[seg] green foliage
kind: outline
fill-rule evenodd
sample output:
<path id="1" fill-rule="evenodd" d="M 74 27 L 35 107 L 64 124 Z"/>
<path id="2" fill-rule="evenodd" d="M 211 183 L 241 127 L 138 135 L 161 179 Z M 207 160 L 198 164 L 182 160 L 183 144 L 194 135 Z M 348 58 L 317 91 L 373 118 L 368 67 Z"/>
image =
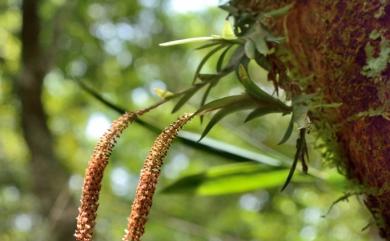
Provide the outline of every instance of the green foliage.
<path id="1" fill-rule="evenodd" d="M 291 115 L 291 120 L 290 120 L 287 128 L 285 132 L 285 133 L 282 138 L 278 144 L 280 145 L 285 143 L 290 137 L 292 135 L 294 124 L 294 114 Z"/>
<path id="2" fill-rule="evenodd" d="M 255 109 L 246 117 L 246 118 L 244 122 L 247 122 L 257 118 L 262 117 L 265 115 L 273 113 L 279 113 L 280 111 L 273 108 L 264 107 L 260 107 Z"/>
<path id="3" fill-rule="evenodd" d="M 178 45 L 190 43 L 198 42 L 211 41 L 220 40 L 224 39 L 216 35 L 208 37 L 197 37 L 184 39 L 171 41 L 159 44 L 160 46 L 164 47 Z M 215 44 L 213 43 L 212 43 L 213 45 Z"/>
<path id="4" fill-rule="evenodd" d="M 305 137 L 306 133 L 306 129 L 302 128 L 299 132 L 299 137 L 296 142 L 296 152 L 294 158 L 293 163 L 291 167 L 286 180 L 282 188 L 281 187 L 282 192 L 287 186 L 291 180 L 296 168 L 296 166 L 299 160 L 300 160 L 302 164 L 302 168 L 304 173 L 307 174 L 308 170 L 308 166 L 307 166 L 305 158 L 309 159 L 308 150 Z"/>
<path id="5" fill-rule="evenodd" d="M 214 167 L 197 174 L 185 176 L 173 183 L 163 189 L 163 193 L 189 193 L 201 195 L 222 195 L 246 192 L 262 189 L 278 188 L 283 182 L 288 170 L 281 168 L 272 168 L 254 163 L 238 163 Z M 310 178 L 307 176 L 301 176 L 295 180 L 298 182 L 310 182 Z"/>
<path id="6" fill-rule="evenodd" d="M 251 79 L 247 71 L 244 66 L 245 65 L 239 65 L 238 74 L 237 74 L 240 81 L 243 86 L 248 94 L 255 98 L 258 103 L 259 107 L 265 107 L 274 108 L 275 110 L 279 110 L 285 113 L 289 113 L 291 109 L 292 108 L 288 106 L 282 102 L 278 99 L 273 97 L 264 91 L 255 84 Z"/>
<path id="7" fill-rule="evenodd" d="M 201 84 L 196 84 L 191 88 L 190 88 L 182 93 L 181 94 L 182 96 L 176 104 L 173 109 L 172 112 L 173 113 L 177 111 L 199 90 L 204 86 L 205 86 L 205 83 L 199 83 Z"/>
<path id="8" fill-rule="evenodd" d="M 268 113 L 278 113 L 287 114 L 292 112 L 291 120 L 282 139 L 279 144 L 285 143 L 289 138 L 293 131 L 295 121 L 301 129 L 299 138 L 297 139 L 296 152 L 294 160 L 282 190 L 286 188 L 291 179 L 295 169 L 298 159 L 301 160 L 305 174 L 308 168 L 305 161 L 305 155 L 308 157 L 307 147 L 305 137 L 305 130 L 306 126 L 302 126 L 302 121 L 306 121 L 309 108 L 309 103 L 312 97 L 311 95 L 302 95 L 294 98 L 292 107 L 288 106 L 277 98 L 270 95 L 264 91 L 253 82 L 247 71 L 247 67 L 250 59 L 257 59 L 256 63 L 262 66 L 268 66 L 268 70 L 271 74 L 268 79 L 273 82 L 276 92 L 278 92 L 278 84 L 276 78 L 276 73 L 283 77 L 282 81 L 287 81 L 286 69 L 277 64 L 270 64 L 272 63 L 279 62 L 276 56 L 268 57 L 272 52 L 268 45 L 275 47 L 279 42 L 279 38 L 274 37 L 270 32 L 266 30 L 260 19 L 252 20 L 251 24 L 245 23 L 246 30 L 243 34 L 240 21 L 235 18 L 235 32 L 239 37 L 233 37 L 233 32 L 225 22 L 223 36 L 231 36 L 235 41 L 231 42 L 221 37 L 203 37 L 187 39 L 165 43 L 161 46 L 169 46 L 177 44 L 183 44 L 192 42 L 205 41 L 209 42 L 198 48 L 201 49 L 213 47 L 202 59 L 195 72 L 192 88 L 184 94 L 174 107 L 173 112 L 178 110 L 202 87 L 207 84 L 209 85 L 203 96 L 200 107 L 196 113 L 202 115 L 201 121 L 204 113 L 220 109 L 211 119 L 205 128 L 201 136 L 200 140 L 206 136 L 215 125 L 228 115 L 240 111 L 249 109 L 252 110 L 245 122 L 256 117 L 261 117 Z M 247 95 L 230 96 L 215 100 L 205 105 L 208 96 L 210 92 L 226 74 L 232 71 L 235 71 L 239 81 L 246 91 Z M 216 74 L 201 74 L 202 67 L 209 61 L 211 57 L 225 47 L 217 62 Z M 228 51 L 235 44 L 241 45 L 232 56 L 227 67 L 223 68 L 223 62 Z M 291 6 L 288 6 L 266 16 L 277 16 L 288 11 Z M 196 83 L 197 78 L 201 80 L 201 83 Z M 235 12 L 230 7 L 229 10 Z"/>
<path id="9" fill-rule="evenodd" d="M 226 116 L 235 112 L 242 111 L 246 109 L 250 109 L 257 105 L 256 104 L 253 100 L 248 99 L 251 101 L 238 101 L 230 105 L 225 106 L 220 108 L 220 110 L 214 115 L 205 128 L 201 136 L 201 139 L 206 136 L 213 126 L 216 124 Z M 231 97 L 226 97 L 229 98 L 236 97 L 234 96 L 229 96 Z M 214 102 L 210 102 L 212 103 L 208 103 L 211 104 Z M 208 106 L 208 104 L 207 105 L 204 106 Z"/>
<path id="10" fill-rule="evenodd" d="M 294 3 L 290 3 L 292 4 L 288 4 L 280 8 L 272 10 L 268 12 L 262 14 L 266 17 L 280 17 L 286 15 L 290 9 L 294 6 Z"/>

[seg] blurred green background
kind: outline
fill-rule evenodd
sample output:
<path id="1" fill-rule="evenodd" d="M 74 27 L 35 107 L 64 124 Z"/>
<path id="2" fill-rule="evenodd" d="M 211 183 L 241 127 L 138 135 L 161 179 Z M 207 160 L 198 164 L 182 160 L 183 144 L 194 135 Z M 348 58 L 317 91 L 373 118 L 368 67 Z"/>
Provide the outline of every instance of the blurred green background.
<path id="1" fill-rule="evenodd" d="M 131 110 L 146 107 L 160 99 L 155 93 L 156 88 L 175 92 L 189 87 L 196 67 L 205 52 L 201 50 L 195 50 L 196 44 L 183 45 L 166 48 L 158 47 L 159 43 L 182 38 L 220 34 L 226 13 L 219 9 L 217 0 L 187 1 L 173 0 L 103 1 L 49 0 L 40 2 L 39 13 L 42 29 L 40 40 L 44 50 L 54 52 L 52 67 L 44 79 L 42 102 L 48 118 L 47 122 L 54 137 L 55 153 L 68 177 L 66 185 L 58 186 L 58 190 L 69 190 L 70 195 L 59 195 L 48 216 L 42 215 L 39 210 L 41 197 L 31 190 L 33 173 L 30 168 L 30 151 L 23 136 L 20 122 L 21 104 L 13 84 L 21 72 L 21 0 L 1 0 L 0 6 L 0 241 L 50 240 L 58 215 L 64 215 L 61 209 L 61 201 L 79 203 L 84 171 L 94 146 L 98 139 L 118 114 L 87 94 L 74 80 L 81 80 L 109 100 Z M 304 241 L 353 240 L 378 240 L 375 228 L 361 229 L 371 222 L 371 217 L 365 209 L 360 197 L 354 196 L 338 204 L 324 217 L 332 203 L 352 187 L 321 156 L 320 148 L 310 150 L 311 159 L 309 172 L 317 177 L 296 177 L 284 192 L 279 192 L 295 150 L 295 137 L 281 147 L 277 145 L 290 119 L 273 114 L 243 125 L 243 115 L 234 115 L 224 120 L 200 143 L 246 157 L 246 162 L 229 154 L 222 156 L 217 153 L 203 151 L 177 141 L 167 156 L 143 241 L 180 241 L 225 241 L 300 240 Z M 96 241 L 119 240 L 123 234 L 142 163 L 157 134 L 142 126 L 133 123 L 125 132 L 115 149 L 105 175 L 96 228 Z M 175 101 L 170 102 L 146 115 L 143 120 L 159 128 L 166 126 L 182 113 L 196 110 L 200 97 L 196 96 L 177 113 L 170 114 Z M 214 98 L 243 91 L 232 75 L 221 83 L 210 95 Z M 206 125 L 195 118 L 184 130 L 183 137 L 196 139 Z M 272 91 L 272 85 L 263 81 L 266 72 L 254 66 L 251 74 L 263 84 L 263 88 Z M 310 146 L 318 145 L 319 139 L 310 134 Z M 170 186 L 180 178 L 199 173 L 203 174 L 188 177 L 174 186 Z M 216 61 L 212 61 L 203 72 L 211 72 Z M 46 182 L 56 183 L 55 178 Z M 164 193 L 160 191 L 169 186 Z"/>

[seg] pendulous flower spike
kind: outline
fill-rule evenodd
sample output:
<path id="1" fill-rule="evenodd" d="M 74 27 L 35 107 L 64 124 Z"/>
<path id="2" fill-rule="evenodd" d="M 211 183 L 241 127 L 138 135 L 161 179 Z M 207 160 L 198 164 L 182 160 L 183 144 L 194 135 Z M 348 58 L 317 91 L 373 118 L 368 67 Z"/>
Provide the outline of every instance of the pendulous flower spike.
<path id="1" fill-rule="evenodd" d="M 140 179 L 137 188 L 135 198 L 133 202 L 130 215 L 128 221 L 128 226 L 122 241 L 139 241 L 144 232 L 145 226 L 150 209 L 152 205 L 152 200 L 156 187 L 160 173 L 164 158 L 168 151 L 172 142 L 177 135 L 179 131 L 193 116 L 193 114 L 185 114 L 165 129 L 163 131 L 156 139 L 147 156 L 140 174 Z"/>
<path id="2" fill-rule="evenodd" d="M 110 129 L 106 131 L 104 135 L 100 139 L 94 150 L 85 173 L 82 195 L 80 202 L 79 213 L 77 217 L 77 221 L 76 230 L 74 235 L 77 241 L 91 241 L 92 239 L 98 205 L 99 196 L 104 170 L 108 163 L 108 160 L 115 145 L 117 139 L 127 127 L 129 123 L 133 122 L 137 118 L 137 114 L 132 112 L 124 114 L 112 123 Z"/>

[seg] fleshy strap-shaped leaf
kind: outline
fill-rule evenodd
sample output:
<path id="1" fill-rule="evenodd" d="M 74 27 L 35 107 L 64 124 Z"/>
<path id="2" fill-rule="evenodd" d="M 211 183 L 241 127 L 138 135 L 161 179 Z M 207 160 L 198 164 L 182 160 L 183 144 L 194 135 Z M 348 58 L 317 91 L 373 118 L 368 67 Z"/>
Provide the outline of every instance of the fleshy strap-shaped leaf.
<path id="1" fill-rule="evenodd" d="M 251 112 L 246 118 L 244 122 L 247 122 L 253 120 L 253 119 L 261 117 L 268 114 L 275 113 L 283 113 L 282 111 L 273 109 L 272 108 L 264 107 L 262 108 L 258 108 Z"/>
<path id="2" fill-rule="evenodd" d="M 297 139 L 296 148 L 296 152 L 294 158 L 293 163 L 291 166 L 289 173 L 285 182 L 281 190 L 282 191 L 287 187 L 291 180 L 294 174 L 298 161 L 300 160 L 302 164 L 303 171 L 306 175 L 307 174 L 308 168 L 305 160 L 305 156 L 309 157 L 308 156 L 306 141 L 306 136 L 305 138 L 306 132 L 306 128 L 301 128 L 299 134 L 299 138 Z"/>
<path id="3" fill-rule="evenodd" d="M 294 5 L 294 3 L 292 3 L 287 5 L 286 5 L 282 7 L 265 13 L 263 14 L 267 17 L 276 17 L 274 18 L 286 15 L 289 11 Z"/>
<path id="4" fill-rule="evenodd" d="M 294 114 L 292 114 L 289 124 L 281 140 L 278 144 L 279 145 L 284 144 L 290 137 L 293 131 L 294 123 Z"/>
<path id="5" fill-rule="evenodd" d="M 203 172 L 196 174 L 185 176 L 179 179 L 170 185 L 164 188 L 162 192 L 167 194 L 176 193 L 190 193 L 207 196 L 218 195 L 223 195 L 247 192 L 262 189 L 275 188 L 279 186 L 283 183 L 283 178 L 288 172 L 288 170 L 280 167 L 272 167 L 272 168 L 254 163 L 236 163 L 209 168 Z M 308 176 L 300 176 L 294 181 L 303 183 L 312 180 L 312 177 Z"/>
<path id="6" fill-rule="evenodd" d="M 205 85 L 204 83 L 200 83 L 195 85 L 190 89 L 186 90 L 182 97 L 179 100 L 174 107 L 172 111 L 172 113 L 174 113 L 180 109 L 192 96 L 196 94 L 197 91 Z"/>
<path id="7" fill-rule="evenodd" d="M 239 111 L 254 107 L 256 103 L 254 102 L 245 102 L 241 103 L 239 102 L 235 104 L 230 106 L 227 106 L 218 111 L 211 119 L 201 135 L 201 137 L 199 140 L 199 141 L 203 139 L 215 125 L 216 124 L 221 120 L 228 115 L 233 113 Z"/>
<path id="8" fill-rule="evenodd" d="M 259 101 L 264 103 L 266 106 L 275 108 L 287 111 L 287 112 L 291 111 L 291 107 L 290 107 L 286 105 L 282 102 L 279 99 L 275 98 L 264 91 L 259 87 L 250 79 L 249 75 L 244 66 L 240 64 L 239 66 L 238 73 L 238 77 L 248 93 Z"/>
<path id="9" fill-rule="evenodd" d="M 201 114 L 215 110 L 228 106 L 232 105 L 236 103 L 254 102 L 253 98 L 246 94 L 242 94 L 240 95 L 236 95 L 224 97 L 210 102 L 199 108 L 196 114 Z"/>
<path id="10" fill-rule="evenodd" d="M 223 65 L 224 60 L 226 55 L 231 48 L 233 46 L 231 45 L 227 47 L 222 53 L 219 58 L 217 62 L 216 69 L 218 73 L 221 72 Z"/>
<path id="11" fill-rule="evenodd" d="M 221 39 L 221 37 L 213 36 L 207 36 L 205 37 L 198 37 L 183 39 L 171 41 L 163 43 L 161 43 L 158 45 L 164 47 L 171 46 L 185 44 L 189 43 L 200 42 L 209 41 L 214 40 Z"/>
<path id="12" fill-rule="evenodd" d="M 225 44 L 221 44 L 213 49 L 207 54 L 205 55 L 199 64 L 195 72 L 194 79 L 193 78 L 193 83 L 195 83 L 195 82 L 198 77 L 198 76 L 204 65 L 208 60 L 211 57 L 217 52 L 226 46 Z"/>

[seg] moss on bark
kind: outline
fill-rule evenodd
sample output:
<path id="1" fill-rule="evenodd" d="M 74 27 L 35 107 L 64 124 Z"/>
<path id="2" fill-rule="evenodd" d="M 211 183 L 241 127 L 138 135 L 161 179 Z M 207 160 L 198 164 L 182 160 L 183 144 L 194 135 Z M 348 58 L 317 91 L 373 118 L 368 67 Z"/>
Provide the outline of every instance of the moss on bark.
<path id="1" fill-rule="evenodd" d="M 364 1 L 329 0 L 319 1 L 310 0 L 294 1 L 256 1 L 232 0 L 231 4 L 245 11 L 258 12 L 280 7 L 288 3 L 294 2 L 294 7 L 284 16 L 269 23 L 272 30 L 285 36 L 288 40 L 284 48 L 288 51 L 289 55 L 284 55 L 284 64 L 302 77 L 312 76 L 303 81 L 296 76 L 295 80 L 303 93 L 321 93 L 327 102 L 332 103 L 336 102 L 342 103 L 342 107 L 321 112 L 310 113 L 313 123 L 320 128 L 324 126 L 330 127 L 334 133 L 336 144 L 340 147 L 342 159 L 338 165 L 342 166 L 348 178 L 362 185 L 366 191 L 365 203 L 372 213 L 380 230 L 380 235 L 390 241 L 390 116 L 390 3 L 382 0 Z M 285 83 L 284 89 L 290 93 L 289 85 Z"/>

